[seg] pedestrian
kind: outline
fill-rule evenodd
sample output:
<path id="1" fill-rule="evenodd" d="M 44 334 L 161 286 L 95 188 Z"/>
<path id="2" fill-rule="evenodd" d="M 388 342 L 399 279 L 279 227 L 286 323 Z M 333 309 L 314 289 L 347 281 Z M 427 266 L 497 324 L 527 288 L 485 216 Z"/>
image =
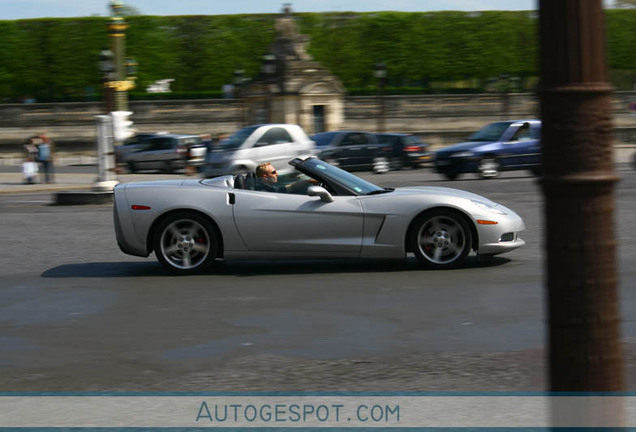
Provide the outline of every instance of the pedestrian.
<path id="1" fill-rule="evenodd" d="M 39 134 L 38 137 L 40 141 L 38 146 L 37 159 L 41 166 L 42 171 L 44 176 L 44 183 L 54 183 L 53 174 L 53 143 L 49 137 L 44 134 Z"/>
<path id="2" fill-rule="evenodd" d="M 28 155 L 24 160 L 22 164 L 23 182 L 26 184 L 34 184 L 38 173 L 38 166 L 33 155 Z"/>
<path id="3" fill-rule="evenodd" d="M 40 139 L 36 137 L 32 137 L 27 139 L 24 145 L 24 161 L 29 160 L 36 161 L 37 159 L 38 147 L 36 146 L 40 143 Z"/>

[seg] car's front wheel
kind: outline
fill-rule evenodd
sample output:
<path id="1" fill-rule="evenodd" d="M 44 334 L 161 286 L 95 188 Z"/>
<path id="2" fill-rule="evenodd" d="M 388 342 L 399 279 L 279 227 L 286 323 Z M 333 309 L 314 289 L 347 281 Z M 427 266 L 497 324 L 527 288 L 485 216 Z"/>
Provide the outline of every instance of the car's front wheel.
<path id="1" fill-rule="evenodd" d="M 472 242 L 471 230 L 462 215 L 455 211 L 442 209 L 429 211 L 416 220 L 411 231 L 411 248 L 418 260 L 431 268 L 444 269 L 456 267 L 463 263 L 470 251 Z"/>
<path id="2" fill-rule="evenodd" d="M 377 156 L 373 158 L 373 172 L 377 174 L 382 174 L 388 172 L 390 168 L 390 162 L 388 158 L 384 156 Z"/>
<path id="3" fill-rule="evenodd" d="M 153 245 L 156 256 L 160 263 L 169 271 L 179 274 L 190 274 L 199 272 L 207 268 L 214 262 L 218 254 L 219 243 L 216 229 L 209 220 L 198 214 L 190 212 L 178 212 L 170 215 L 160 222 L 154 234 Z"/>
<path id="4" fill-rule="evenodd" d="M 497 160 L 493 157 L 486 157 L 480 160 L 478 168 L 480 176 L 485 179 L 497 177 L 499 174 L 500 166 Z"/>

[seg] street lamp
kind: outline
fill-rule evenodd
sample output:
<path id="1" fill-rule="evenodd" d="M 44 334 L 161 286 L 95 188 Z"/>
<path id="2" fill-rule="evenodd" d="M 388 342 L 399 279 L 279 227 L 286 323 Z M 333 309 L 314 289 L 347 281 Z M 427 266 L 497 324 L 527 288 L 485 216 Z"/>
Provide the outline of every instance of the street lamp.
<path id="1" fill-rule="evenodd" d="M 265 104 L 266 117 L 267 117 L 266 121 L 271 123 L 271 112 L 272 102 L 271 100 L 272 96 L 272 92 L 270 88 L 271 84 L 276 83 L 277 66 L 276 57 L 272 54 L 268 54 L 263 57 L 261 69 L 261 73 L 264 78 L 265 86 L 267 92 Z"/>
<path id="2" fill-rule="evenodd" d="M 103 89 L 104 105 L 105 113 L 110 113 L 113 109 L 113 105 L 112 88 L 107 84 L 117 79 L 116 78 L 116 67 L 114 54 L 110 49 L 102 48 L 99 55 L 99 67 Z"/>
<path id="3" fill-rule="evenodd" d="M 245 71 L 242 69 L 236 69 L 234 72 L 234 83 L 233 81 L 235 92 L 235 96 L 238 100 L 238 109 L 237 122 L 239 128 L 243 125 L 243 110 L 244 112 L 243 106 L 242 87 L 245 80 L 244 75 Z"/>
<path id="4" fill-rule="evenodd" d="M 385 109 L 385 98 L 384 96 L 387 76 L 386 65 L 384 62 L 377 62 L 374 67 L 374 76 L 377 81 L 378 97 L 379 101 L 380 111 L 377 121 L 377 128 L 378 132 L 385 132 L 385 118 L 386 114 Z"/>

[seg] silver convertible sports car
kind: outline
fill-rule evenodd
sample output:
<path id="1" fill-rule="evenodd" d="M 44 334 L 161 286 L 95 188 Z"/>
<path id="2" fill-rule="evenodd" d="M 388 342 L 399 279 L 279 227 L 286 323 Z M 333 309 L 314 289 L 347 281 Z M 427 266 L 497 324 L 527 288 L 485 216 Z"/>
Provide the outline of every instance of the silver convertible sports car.
<path id="1" fill-rule="evenodd" d="M 354 258 L 397 259 L 413 253 L 422 264 L 434 268 L 452 268 L 461 264 L 472 250 L 481 255 L 495 255 L 510 251 L 525 244 L 518 233 L 525 229 L 523 220 L 513 211 L 482 196 L 454 189 L 438 187 L 408 187 L 393 189 L 382 188 L 314 157 L 295 159 L 289 163 L 295 168 L 294 179 L 288 179 L 289 187 L 283 192 L 259 191 L 256 183 L 261 181 L 243 174 L 206 179 L 171 180 L 122 184 L 114 188 L 114 218 L 117 241 L 122 251 L 131 255 L 146 257 L 153 252 L 164 267 L 174 273 L 187 274 L 202 271 L 219 259 L 311 259 Z"/>

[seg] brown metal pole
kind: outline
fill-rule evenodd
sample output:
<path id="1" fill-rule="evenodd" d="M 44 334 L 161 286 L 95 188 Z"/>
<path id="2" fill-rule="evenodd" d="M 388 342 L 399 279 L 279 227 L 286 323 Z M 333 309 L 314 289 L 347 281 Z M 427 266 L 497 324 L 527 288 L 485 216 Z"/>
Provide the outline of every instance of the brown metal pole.
<path id="1" fill-rule="evenodd" d="M 613 153 L 611 87 L 606 81 L 604 13 L 601 0 L 539 0 L 540 16 L 541 82 L 539 93 L 541 103 L 543 160 L 543 190 L 545 198 L 545 244 L 547 251 L 547 288 L 549 333 L 550 391 L 594 391 L 613 392 L 623 390 L 623 367 L 619 328 L 620 322 L 616 267 L 616 238 L 614 216 L 614 187 L 618 179 L 613 168 Z"/>

